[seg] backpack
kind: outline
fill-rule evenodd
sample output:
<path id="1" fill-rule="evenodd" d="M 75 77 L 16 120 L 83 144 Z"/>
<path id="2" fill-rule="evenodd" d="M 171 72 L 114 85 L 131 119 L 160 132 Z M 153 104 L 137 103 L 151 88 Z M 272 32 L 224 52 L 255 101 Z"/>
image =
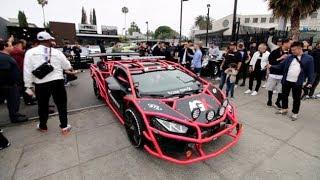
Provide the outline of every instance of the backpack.
<path id="1" fill-rule="evenodd" d="M 1 150 L 10 146 L 10 142 L 8 140 L 3 134 L 0 129 L 0 150 Z"/>

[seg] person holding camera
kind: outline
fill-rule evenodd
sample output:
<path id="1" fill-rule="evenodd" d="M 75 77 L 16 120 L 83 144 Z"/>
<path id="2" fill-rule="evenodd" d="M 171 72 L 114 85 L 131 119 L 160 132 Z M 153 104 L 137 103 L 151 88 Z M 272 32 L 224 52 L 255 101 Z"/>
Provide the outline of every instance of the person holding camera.
<path id="1" fill-rule="evenodd" d="M 33 90 L 33 85 L 38 104 L 38 111 L 40 122 L 37 127 L 41 132 L 45 132 L 49 129 L 47 127 L 49 99 L 52 95 L 55 105 L 56 104 L 59 114 L 61 132 L 65 135 L 69 133 L 71 129 L 71 125 L 68 125 L 67 110 L 67 96 L 64 84 L 64 80 L 63 71 L 67 70 L 71 70 L 72 68 L 70 63 L 62 52 L 56 49 L 52 48 L 52 43 L 51 43 L 54 39 L 49 33 L 45 32 L 40 32 L 36 35 L 39 42 L 39 46 L 31 49 L 26 52 L 24 63 L 24 79 L 25 85 L 29 94 L 32 94 Z"/>

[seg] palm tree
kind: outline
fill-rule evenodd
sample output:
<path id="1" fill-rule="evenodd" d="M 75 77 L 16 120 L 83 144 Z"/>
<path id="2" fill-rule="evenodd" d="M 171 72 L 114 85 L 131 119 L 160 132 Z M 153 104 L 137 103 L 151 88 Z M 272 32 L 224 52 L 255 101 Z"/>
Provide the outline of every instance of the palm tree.
<path id="1" fill-rule="evenodd" d="M 196 26 L 201 30 L 206 30 L 207 28 L 207 16 L 200 15 L 196 17 L 195 20 L 195 26 Z M 212 29 L 212 21 L 213 21 L 210 17 L 209 25 L 209 29 Z"/>
<path id="2" fill-rule="evenodd" d="M 290 19 L 291 23 L 291 28 L 292 38 L 295 42 L 299 40 L 300 30 L 299 31 L 300 25 L 300 20 L 301 16 L 309 15 L 316 11 L 320 8 L 320 0 L 265 0 L 269 2 L 268 3 L 269 9 L 273 11 L 273 15 L 277 18 L 283 17 L 286 18 Z"/>

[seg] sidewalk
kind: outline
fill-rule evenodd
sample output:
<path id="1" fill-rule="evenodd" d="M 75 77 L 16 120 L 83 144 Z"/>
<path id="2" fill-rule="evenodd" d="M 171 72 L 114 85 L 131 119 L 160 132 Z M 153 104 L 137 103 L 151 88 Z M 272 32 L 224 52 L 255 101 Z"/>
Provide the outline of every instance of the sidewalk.
<path id="1" fill-rule="evenodd" d="M 144 151 L 139 151 L 132 147 L 127 139 L 124 129 L 107 108 L 102 107 L 76 113 L 69 116 L 70 123 L 73 127 L 72 133 L 66 137 L 61 136 L 58 126 L 59 123 L 57 117 L 51 117 L 48 123 L 49 131 L 46 135 L 35 130 L 36 122 L 31 122 L 21 125 L 4 128 L 5 134 L 12 142 L 11 148 L 0 151 L 0 179 L 57 179 L 61 180 L 94 179 L 178 179 L 259 179 L 297 179 L 316 180 L 320 179 L 320 110 L 319 100 L 306 101 L 302 103 L 302 111 L 300 119 L 293 123 L 288 117 L 275 115 L 275 109 L 265 107 L 266 92 L 263 88 L 260 95 L 255 97 L 245 96 L 243 88 L 236 88 L 235 102 L 238 106 L 239 116 L 244 124 L 244 132 L 238 144 L 226 153 L 216 158 L 188 166 L 181 166 L 169 163 L 153 157 Z M 222 143 L 226 140 L 222 138 L 209 145 L 215 147 Z"/>

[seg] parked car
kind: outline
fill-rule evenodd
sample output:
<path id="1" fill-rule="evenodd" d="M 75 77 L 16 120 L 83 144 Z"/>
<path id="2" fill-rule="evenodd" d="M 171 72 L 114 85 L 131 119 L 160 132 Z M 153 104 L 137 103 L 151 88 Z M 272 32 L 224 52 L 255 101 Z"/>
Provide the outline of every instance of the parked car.
<path id="1" fill-rule="evenodd" d="M 96 54 L 101 53 L 100 47 L 96 45 L 89 45 L 88 47 L 87 45 L 88 53 L 89 54 Z"/>
<path id="2" fill-rule="evenodd" d="M 90 71 L 93 82 L 93 87 L 94 93 L 97 97 L 105 102 L 124 127 L 128 136 L 129 140 L 134 147 L 145 150 L 152 155 L 171 162 L 179 164 L 188 164 L 206 160 L 217 156 L 223 153 L 237 143 L 240 137 L 242 130 L 242 125 L 238 121 L 234 105 L 230 103 L 222 91 L 210 83 L 197 76 L 180 65 L 169 61 L 154 59 L 147 59 L 150 57 L 144 57 L 140 59 L 136 57 L 132 59 L 120 60 L 106 59 L 102 61 L 103 65 L 91 65 Z M 216 140 L 223 136 L 227 136 L 231 138 L 229 142 L 218 148 L 210 149 L 205 149 L 206 145 Z"/>

